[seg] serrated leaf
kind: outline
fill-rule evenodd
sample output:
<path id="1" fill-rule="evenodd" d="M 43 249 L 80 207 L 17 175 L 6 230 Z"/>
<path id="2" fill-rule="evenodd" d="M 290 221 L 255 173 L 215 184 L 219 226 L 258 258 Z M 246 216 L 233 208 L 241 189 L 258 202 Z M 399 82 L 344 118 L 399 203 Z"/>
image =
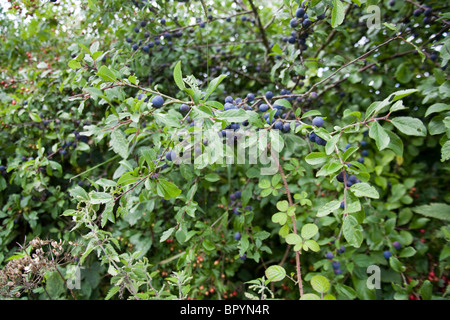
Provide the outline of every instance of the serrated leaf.
<path id="1" fill-rule="evenodd" d="M 427 128 L 423 125 L 422 121 L 416 118 L 410 117 L 396 117 L 391 120 L 391 122 L 398 130 L 407 135 L 416 136 L 426 136 L 427 132 Z"/>
<path id="2" fill-rule="evenodd" d="M 118 185 L 124 186 L 132 183 L 140 179 L 140 177 L 137 177 L 132 174 L 133 173 L 128 172 L 121 176 L 117 182 Z"/>
<path id="3" fill-rule="evenodd" d="M 164 231 L 160 239 L 160 243 L 166 241 L 172 234 L 175 230 L 175 228 L 173 227 L 169 229 L 165 231 Z"/>
<path id="4" fill-rule="evenodd" d="M 98 77 L 99 76 L 106 81 L 113 82 L 117 81 L 116 80 L 116 77 L 114 73 L 107 67 L 103 65 L 104 66 L 101 66 L 97 73 Z"/>
<path id="5" fill-rule="evenodd" d="M 430 203 L 432 204 L 418 206 L 411 208 L 415 213 L 428 217 L 446 221 L 450 221 L 450 205 L 449 205 L 445 203 Z"/>
<path id="6" fill-rule="evenodd" d="M 326 216 L 340 208 L 340 201 L 336 200 L 332 200 L 324 205 L 318 210 L 317 217 L 321 217 Z"/>
<path id="7" fill-rule="evenodd" d="M 181 190 L 174 184 L 173 183 L 161 178 L 157 180 L 159 181 L 158 182 L 157 186 L 161 188 L 163 190 L 161 190 L 165 199 L 167 200 L 173 197 L 176 197 L 181 194 Z"/>
<path id="8" fill-rule="evenodd" d="M 77 61 L 75 60 L 70 60 L 68 64 L 69 68 L 73 69 L 77 69 L 81 68 L 81 64 Z"/>
<path id="9" fill-rule="evenodd" d="M 276 206 L 279 211 L 286 212 L 288 210 L 289 206 L 289 205 L 288 201 L 284 200 L 277 202 Z"/>
<path id="10" fill-rule="evenodd" d="M 271 184 L 269 180 L 267 179 L 261 179 L 258 184 L 259 188 L 264 189 L 270 188 L 271 186 Z"/>
<path id="11" fill-rule="evenodd" d="M 314 237 L 318 232 L 318 227 L 314 224 L 309 223 L 304 225 L 301 230 L 301 237 L 304 239 L 310 239 Z"/>
<path id="12" fill-rule="evenodd" d="M 104 203 L 113 202 L 114 199 L 112 195 L 104 192 L 95 192 L 91 194 L 90 195 L 91 203 L 94 204 L 99 204 Z"/>
<path id="13" fill-rule="evenodd" d="M 345 218 L 342 227 L 343 234 L 348 243 L 357 248 L 361 246 L 363 239 L 361 228 L 361 226 L 359 226 L 358 222 L 355 217 L 354 217 L 350 215 Z"/>
<path id="14" fill-rule="evenodd" d="M 311 278 L 311 285 L 315 291 L 316 291 L 323 294 L 324 293 L 325 293 L 330 289 L 330 285 L 329 280 L 325 277 L 321 275 L 316 275 Z"/>
<path id="15" fill-rule="evenodd" d="M 129 143 L 122 132 L 120 130 L 116 129 L 111 134 L 111 138 L 110 142 L 111 146 L 115 152 L 125 159 L 128 157 L 128 147 Z"/>
<path id="16" fill-rule="evenodd" d="M 319 245 L 316 241 L 312 240 L 306 240 L 305 242 L 305 246 L 306 246 L 311 250 L 314 252 L 318 252 L 320 250 L 320 246 Z"/>
<path id="17" fill-rule="evenodd" d="M 79 186 L 77 186 L 75 187 L 69 191 L 70 195 L 74 198 L 79 201 L 82 200 L 90 200 L 90 198 L 88 194 L 84 189 Z"/>
<path id="18" fill-rule="evenodd" d="M 309 293 L 305 293 L 307 294 L 303 294 L 303 296 L 299 299 L 302 300 L 321 300 L 319 296 L 315 294 Z"/>
<path id="19" fill-rule="evenodd" d="M 351 186 L 350 189 L 357 197 L 367 197 L 377 199 L 379 198 L 379 194 L 377 190 L 372 186 L 367 183 L 361 182 L 363 183 L 358 183 Z"/>
<path id="20" fill-rule="evenodd" d="M 110 299 L 119 291 L 120 287 L 121 286 L 115 286 L 111 288 L 108 292 L 105 298 L 105 300 L 109 300 Z"/>
<path id="21" fill-rule="evenodd" d="M 287 219 L 287 214 L 283 212 L 277 212 L 279 213 L 275 213 L 272 217 L 272 222 L 282 224 L 280 225 L 284 225 L 286 223 Z"/>
<path id="22" fill-rule="evenodd" d="M 285 237 L 286 243 L 293 245 L 296 245 L 301 243 L 302 241 L 301 237 L 297 234 L 293 233 L 290 233 Z"/>
<path id="23" fill-rule="evenodd" d="M 286 276 L 286 272 L 285 270 L 282 266 L 276 265 L 271 265 L 273 266 L 268 267 L 265 271 L 266 278 L 272 282 L 275 282 L 283 280 Z"/>

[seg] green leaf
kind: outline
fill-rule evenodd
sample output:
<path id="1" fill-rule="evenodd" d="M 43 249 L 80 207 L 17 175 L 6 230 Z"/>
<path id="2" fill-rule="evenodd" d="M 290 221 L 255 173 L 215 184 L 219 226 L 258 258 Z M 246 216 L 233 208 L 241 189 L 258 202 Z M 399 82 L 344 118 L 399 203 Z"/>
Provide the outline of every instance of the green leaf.
<path id="1" fill-rule="evenodd" d="M 312 152 L 305 157 L 305 161 L 309 164 L 312 165 L 318 165 L 322 164 L 326 162 L 331 158 L 323 152 Z"/>
<path id="2" fill-rule="evenodd" d="M 132 174 L 134 173 L 128 172 L 121 176 L 117 182 L 118 185 L 124 186 L 132 183 L 140 179 L 140 177 L 137 177 Z"/>
<path id="3" fill-rule="evenodd" d="M 281 224 L 279 225 L 284 225 L 286 223 L 287 219 L 287 214 L 283 212 L 277 212 L 279 213 L 275 213 L 272 217 L 272 222 L 277 223 Z"/>
<path id="4" fill-rule="evenodd" d="M 326 145 L 325 146 L 325 151 L 327 155 L 332 155 L 330 154 L 334 153 L 336 144 L 338 143 L 340 136 L 341 135 L 335 135 L 329 140 L 328 140 Z"/>
<path id="5" fill-rule="evenodd" d="M 324 205 L 318 210 L 317 217 L 321 217 L 326 216 L 340 208 L 340 201 L 336 200 L 332 200 Z"/>
<path id="6" fill-rule="evenodd" d="M 232 110 L 223 111 L 225 112 L 216 113 L 216 117 L 217 119 L 226 120 L 231 123 L 234 122 L 242 122 L 246 120 L 248 120 L 249 117 L 245 110 L 241 109 L 230 109 Z"/>
<path id="7" fill-rule="evenodd" d="M 97 52 L 98 52 L 99 47 L 99 43 L 100 42 L 97 41 L 93 42 L 89 49 L 89 50 L 91 53 L 92 54 L 96 53 Z"/>
<path id="8" fill-rule="evenodd" d="M 426 136 L 427 132 L 427 128 L 423 125 L 422 121 L 416 118 L 410 117 L 397 117 L 393 119 L 392 118 L 391 122 L 398 130 L 407 135 L 418 136 Z"/>
<path id="9" fill-rule="evenodd" d="M 276 100 L 273 104 L 274 106 L 277 105 L 285 107 L 287 109 L 292 109 L 292 105 L 291 104 L 288 100 L 284 99 L 280 99 Z"/>
<path id="10" fill-rule="evenodd" d="M 401 100 L 399 100 L 393 104 L 389 110 L 391 114 L 392 113 L 398 111 L 408 109 L 403 105 L 403 101 Z"/>
<path id="11" fill-rule="evenodd" d="M 450 246 L 445 246 L 442 250 L 440 254 L 439 259 L 441 261 L 449 257 L 450 255 Z"/>
<path id="12" fill-rule="evenodd" d="M 394 31 L 398 32 L 398 28 L 393 24 L 389 23 L 383 23 L 383 25 L 384 25 L 391 30 Z"/>
<path id="13" fill-rule="evenodd" d="M 395 76 L 399 82 L 405 84 L 409 83 L 414 75 L 412 71 L 409 66 L 409 63 L 405 63 L 407 62 L 400 64 L 397 68 L 395 75 Z"/>
<path id="14" fill-rule="evenodd" d="M 93 204 L 100 204 L 104 203 L 113 202 L 114 199 L 112 195 L 107 193 L 101 192 L 95 192 L 90 195 L 92 205 Z"/>
<path id="15" fill-rule="evenodd" d="M 324 293 L 325 293 L 330 289 L 330 285 L 329 280 L 325 277 L 321 275 L 316 275 L 311 278 L 311 285 L 315 291 L 316 291 L 323 294 Z"/>
<path id="16" fill-rule="evenodd" d="M 396 257 L 392 256 L 389 259 L 389 263 L 392 269 L 397 272 L 403 272 L 405 271 L 405 267 L 402 264 Z"/>
<path id="17" fill-rule="evenodd" d="M 417 206 L 412 208 L 412 211 L 421 215 L 428 217 L 446 221 L 450 221 L 450 205 L 443 203 L 430 203 L 432 204 Z"/>
<path id="18" fill-rule="evenodd" d="M 158 179 L 158 188 L 159 186 L 162 190 L 163 195 L 166 200 L 170 199 L 168 198 L 176 197 L 181 194 L 181 190 L 174 184 L 173 183 L 161 178 L 162 179 Z"/>
<path id="19" fill-rule="evenodd" d="M 309 293 L 305 293 L 307 294 L 303 294 L 303 296 L 299 299 L 302 300 L 321 300 L 319 296 L 315 294 Z"/>
<path id="20" fill-rule="evenodd" d="M 101 66 L 97 73 L 98 77 L 99 76 L 106 81 L 113 82 L 117 81 L 116 80 L 116 77 L 114 73 L 107 67 L 103 65 L 104 66 Z"/>
<path id="21" fill-rule="evenodd" d="M 352 287 L 337 283 L 335 286 L 336 291 L 340 294 L 345 296 L 350 299 L 355 299 L 357 295 L 356 291 Z"/>
<path id="22" fill-rule="evenodd" d="M 319 116 L 321 115 L 321 112 L 317 110 L 312 110 L 305 112 L 301 117 L 301 119 L 308 117 Z"/>
<path id="23" fill-rule="evenodd" d="M 33 112 L 30 112 L 29 115 L 30 119 L 34 122 L 40 122 L 42 121 L 38 114 Z"/>
<path id="24" fill-rule="evenodd" d="M 205 103 L 205 104 L 212 107 L 220 110 L 224 110 L 224 107 L 222 103 L 215 101 L 208 101 L 206 102 Z"/>
<path id="25" fill-rule="evenodd" d="M 318 232 L 318 227 L 314 224 L 309 223 L 304 225 L 301 230 L 301 237 L 304 239 L 310 239 L 314 237 Z"/>
<path id="26" fill-rule="evenodd" d="M 266 197 L 270 195 L 274 191 L 276 191 L 271 188 L 267 188 L 269 189 L 263 189 L 260 194 L 262 198 L 263 197 Z"/>
<path id="27" fill-rule="evenodd" d="M 55 299 L 61 296 L 66 290 L 65 282 L 61 277 L 58 272 L 54 271 L 53 270 L 48 277 L 45 282 L 45 286 L 49 296 L 53 299 Z"/>
<path id="28" fill-rule="evenodd" d="M 69 191 L 70 195 L 74 198 L 79 201 L 82 200 L 86 200 L 86 201 L 90 200 L 90 198 L 88 194 L 84 189 L 79 186 L 77 186 L 75 187 Z"/>
<path id="29" fill-rule="evenodd" d="M 202 245 L 207 251 L 211 251 L 215 249 L 215 245 L 208 239 L 204 239 L 202 243 Z"/>
<path id="30" fill-rule="evenodd" d="M 120 287 L 121 286 L 115 286 L 111 288 L 108 292 L 105 298 L 105 300 L 109 300 L 110 299 L 119 291 Z"/>
<path id="31" fill-rule="evenodd" d="M 170 239 L 170 237 L 175 230 L 175 228 L 173 227 L 171 228 L 167 229 L 169 230 L 164 231 L 160 239 L 160 243 L 166 241 L 169 237 Z"/>
<path id="32" fill-rule="evenodd" d="M 389 99 L 393 97 L 392 101 L 390 102 L 394 102 L 403 98 L 409 95 L 418 91 L 418 89 L 408 89 L 406 90 L 401 90 L 393 93 L 388 97 Z"/>
<path id="33" fill-rule="evenodd" d="M 398 137 L 398 135 L 393 132 L 389 130 L 384 131 L 386 132 L 389 137 L 390 141 L 389 142 L 388 148 L 392 150 L 398 156 L 402 157 L 403 155 L 403 144 L 402 140 Z"/>
<path id="34" fill-rule="evenodd" d="M 185 86 L 182 77 L 181 65 L 181 61 L 178 61 L 178 62 L 175 66 L 173 73 L 173 76 L 176 84 L 180 90 L 184 90 L 185 88 Z"/>
<path id="35" fill-rule="evenodd" d="M 333 28 L 335 28 L 343 23 L 343 22 L 345 18 L 345 8 L 343 4 L 340 0 L 333 0 L 333 7 L 332 11 L 331 24 Z"/>
<path id="36" fill-rule="evenodd" d="M 279 211 L 286 212 L 288 210 L 289 206 L 289 205 L 288 201 L 284 200 L 277 202 L 276 206 Z"/>
<path id="37" fill-rule="evenodd" d="M 226 79 L 226 75 L 219 75 L 221 76 L 217 77 L 210 82 L 206 90 L 206 94 L 204 96 L 204 100 L 206 101 L 210 95 L 214 92 L 218 85 L 222 82 L 225 77 Z M 244 119 L 243 121 L 245 121 Z"/>
<path id="38" fill-rule="evenodd" d="M 416 251 L 413 247 L 406 247 L 400 252 L 399 257 L 401 258 L 405 258 L 410 257 L 415 255 Z"/>
<path id="39" fill-rule="evenodd" d="M 265 271 L 266 278 L 272 282 L 275 282 L 283 280 L 286 276 L 286 272 L 285 270 L 282 266 L 276 265 L 271 265 L 273 266 L 268 267 Z"/>
<path id="40" fill-rule="evenodd" d="M 441 103 L 438 103 L 434 104 L 428 108 L 425 114 L 425 118 L 426 117 L 433 113 L 437 113 L 450 110 L 450 105 L 448 104 Z"/>
<path id="41" fill-rule="evenodd" d="M 126 159 L 128 156 L 128 147 L 129 143 L 122 132 L 120 130 L 116 129 L 111 134 L 111 138 L 110 143 L 115 153 L 119 154 L 122 158 Z"/>
<path id="42" fill-rule="evenodd" d="M 304 248 L 305 247 L 315 252 L 318 252 L 320 250 L 320 246 L 319 245 L 316 241 L 312 240 L 306 240 L 304 244 Z"/>
<path id="43" fill-rule="evenodd" d="M 301 237 L 297 234 L 293 233 L 289 233 L 285 238 L 285 239 L 288 244 L 295 245 L 300 244 L 302 241 Z"/>
<path id="44" fill-rule="evenodd" d="M 267 179 L 264 179 L 260 180 L 258 184 L 259 188 L 264 189 L 270 188 L 271 186 L 271 184 L 269 180 Z"/>
<path id="45" fill-rule="evenodd" d="M 210 173 L 210 174 L 205 175 L 205 180 L 212 182 L 216 182 L 220 180 L 220 176 L 219 175 L 214 173 Z"/>
<path id="46" fill-rule="evenodd" d="M 386 132 L 384 128 L 377 122 L 373 122 L 371 126 L 370 125 L 369 136 L 373 139 L 374 139 L 379 150 L 381 151 L 387 147 L 388 147 L 390 140 L 389 136 Z"/>
<path id="47" fill-rule="evenodd" d="M 389 106 L 390 102 L 389 101 L 389 96 L 388 98 L 382 101 L 376 101 L 374 102 L 367 108 L 366 113 L 366 120 L 370 118 L 375 116 Z"/>
<path id="48" fill-rule="evenodd" d="M 342 227 L 343 234 L 348 243 L 357 248 L 361 246 L 363 239 L 362 233 L 362 229 L 355 217 L 354 217 L 350 215 L 345 218 Z"/>
<path id="49" fill-rule="evenodd" d="M 81 64 L 77 61 L 75 60 L 70 60 L 68 64 L 69 68 L 73 69 L 77 69 L 81 68 Z"/>
<path id="50" fill-rule="evenodd" d="M 278 55 L 282 56 L 283 54 L 283 52 L 281 48 L 277 42 L 272 48 L 272 52 L 273 52 Z"/>
<path id="51" fill-rule="evenodd" d="M 432 298 L 433 285 L 429 280 L 425 280 L 422 285 L 419 291 L 423 300 L 431 300 Z"/>
<path id="52" fill-rule="evenodd" d="M 330 175 L 342 169 L 343 167 L 343 166 L 339 161 L 335 160 L 335 161 L 324 165 L 316 174 L 316 177 Z"/>
<path id="53" fill-rule="evenodd" d="M 377 199 L 379 198 L 379 194 L 377 190 L 372 186 L 367 183 L 361 182 L 363 183 L 358 183 L 351 186 L 350 189 L 357 197 L 367 197 Z"/>
<path id="54" fill-rule="evenodd" d="M 450 159 L 450 140 L 447 140 L 442 147 L 441 152 L 441 162 L 442 162 L 446 161 Z"/>

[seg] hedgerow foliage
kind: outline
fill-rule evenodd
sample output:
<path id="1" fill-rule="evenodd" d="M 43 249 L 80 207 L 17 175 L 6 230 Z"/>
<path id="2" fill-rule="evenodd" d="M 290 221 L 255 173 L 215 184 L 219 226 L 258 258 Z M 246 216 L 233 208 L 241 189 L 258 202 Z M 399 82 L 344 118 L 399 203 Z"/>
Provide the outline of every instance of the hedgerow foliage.
<path id="1" fill-rule="evenodd" d="M 0 119 L 0 219 L 0 295 L 5 299 L 334 299 L 447 299 L 448 291 L 450 197 L 449 188 L 450 128 L 450 82 L 447 67 L 450 56 L 448 5 L 441 1 L 358 0 L 264 1 L 257 0 L 145 1 L 91 0 L 87 2 L 65 0 L 49 1 L 9 0 L 0 13 Z"/>

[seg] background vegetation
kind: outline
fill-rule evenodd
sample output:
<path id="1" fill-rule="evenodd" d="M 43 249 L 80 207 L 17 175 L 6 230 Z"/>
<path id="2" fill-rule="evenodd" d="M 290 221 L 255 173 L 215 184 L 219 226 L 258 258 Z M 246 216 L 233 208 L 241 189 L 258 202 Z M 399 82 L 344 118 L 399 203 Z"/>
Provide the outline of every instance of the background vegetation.
<path id="1" fill-rule="evenodd" d="M 0 266 L 0 295 L 5 299 L 340 299 L 448 299 L 449 238 L 450 81 L 447 67 L 450 56 L 448 5 L 443 1 L 312 0 L 130 1 L 107 0 L 71 1 L 11 0 L 2 4 L 0 15 L 0 143 Z M 279 156 L 276 175 L 261 175 L 262 164 L 218 164 L 204 155 L 218 147 L 211 141 L 240 126 L 269 132 Z M 194 119 L 216 133 L 196 147 L 204 161 L 202 165 L 174 163 L 171 151 L 178 152 L 176 141 L 194 130 Z M 367 285 L 368 267 L 374 265 L 381 269 L 381 288 L 371 290 Z M 233 139 L 223 138 L 224 144 L 233 150 Z M 282 128 L 279 138 L 271 133 Z"/>

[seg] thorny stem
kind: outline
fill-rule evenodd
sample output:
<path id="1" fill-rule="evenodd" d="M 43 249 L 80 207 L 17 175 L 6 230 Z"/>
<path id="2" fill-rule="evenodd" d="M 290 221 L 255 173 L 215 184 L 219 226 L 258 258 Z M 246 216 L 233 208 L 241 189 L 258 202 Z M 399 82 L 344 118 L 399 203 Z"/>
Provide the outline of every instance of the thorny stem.
<path id="1" fill-rule="evenodd" d="M 293 202 L 292 198 L 284 172 L 280 163 L 274 153 L 272 153 L 272 156 L 274 160 L 280 171 L 281 179 L 282 177 L 283 182 L 290 206 L 293 206 Z M 300 253 L 299 251 L 295 251 L 296 257 L 296 264 L 298 283 L 300 293 L 300 297 L 304 296 L 303 295 L 303 287 L 301 274 Z M 291 218 L 293 226 L 293 233 L 298 234 L 296 223 L 295 215 L 294 214 Z"/>

